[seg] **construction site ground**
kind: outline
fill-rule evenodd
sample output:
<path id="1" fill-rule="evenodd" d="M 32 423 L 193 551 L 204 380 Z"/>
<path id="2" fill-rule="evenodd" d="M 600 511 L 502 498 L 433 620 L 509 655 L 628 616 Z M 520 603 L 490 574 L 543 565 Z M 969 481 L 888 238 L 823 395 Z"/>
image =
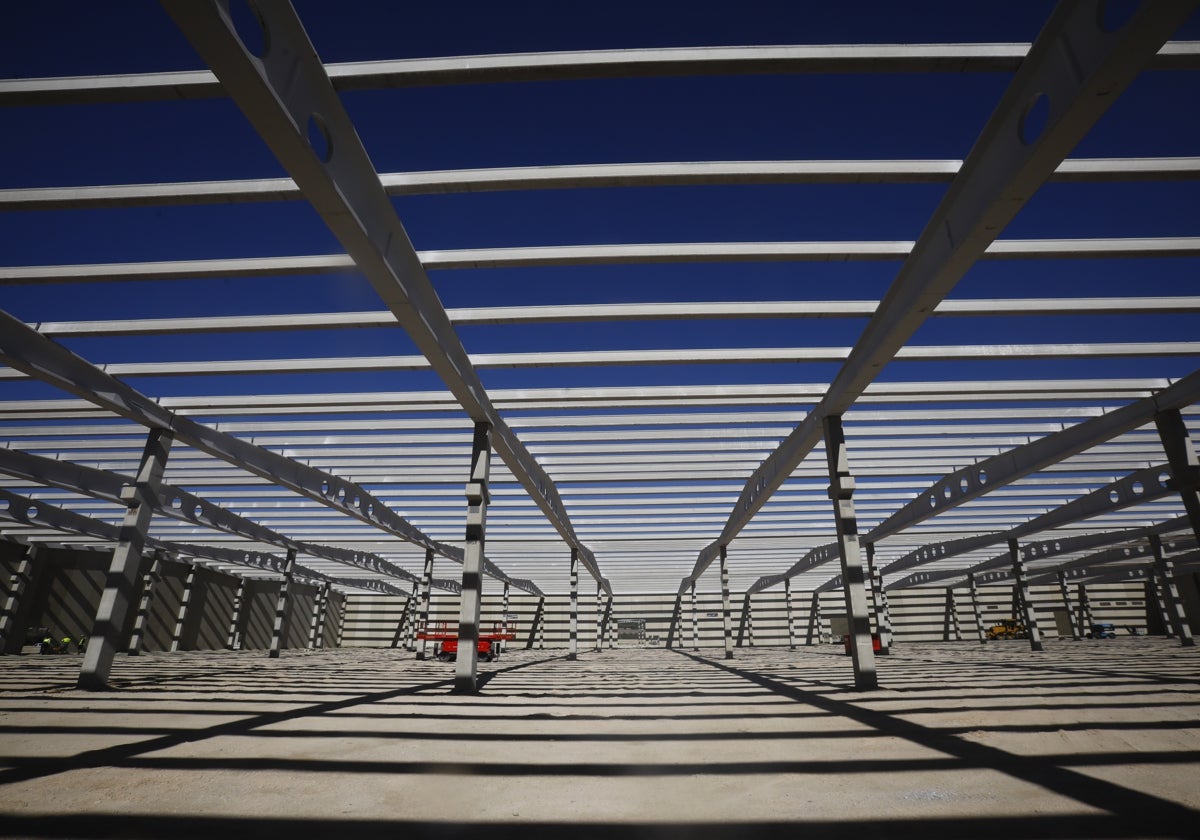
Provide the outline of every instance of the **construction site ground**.
<path id="1" fill-rule="evenodd" d="M 1170 640 L 1143 637 L 1085 641 L 1052 640 L 1037 654 L 1024 641 L 903 644 L 878 660 L 880 689 L 855 692 L 851 662 L 839 646 L 737 649 L 729 661 L 720 648 L 582 650 L 574 662 L 561 650 L 510 650 L 496 662 L 481 664 L 478 695 L 452 694 L 454 666 L 390 649 L 287 651 L 273 661 L 262 650 L 118 656 L 109 693 L 76 691 L 79 655 L 0 657 L 0 835 L 7 837 L 442 837 L 669 838 L 746 837 L 843 838 L 1117 838 L 1200 837 L 1200 653 Z"/>

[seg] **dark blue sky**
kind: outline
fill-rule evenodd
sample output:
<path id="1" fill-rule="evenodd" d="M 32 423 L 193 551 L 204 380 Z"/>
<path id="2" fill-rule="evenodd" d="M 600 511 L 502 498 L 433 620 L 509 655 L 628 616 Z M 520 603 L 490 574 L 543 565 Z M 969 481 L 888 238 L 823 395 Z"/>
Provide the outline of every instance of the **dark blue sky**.
<path id="1" fill-rule="evenodd" d="M 354 92 L 343 98 L 379 171 L 626 161 L 964 157 L 1007 84 L 1006 73 L 918 75 L 816 75 L 553 82 Z M 1052 3 L 775 3 L 725 4 L 483 4 L 321 3 L 295 4 L 324 61 L 524 51 L 729 44 L 1032 41 Z M 945 185 L 739 186 L 543 191 L 401 198 L 396 207 L 417 249 L 632 242 L 916 239 Z M 216 100 L 8 109 L 0 139 L 0 188 L 279 176 L 282 170 L 230 101 Z M 21 213 L 0 217 L 3 263 L 14 265 L 332 253 L 341 249 L 312 210 L 300 202 L 203 207 Z M 577 302 L 879 298 L 900 264 L 882 263 L 775 263 L 446 271 L 431 274 L 447 307 Z M 201 63 L 156 3 L 7 4 L 0 17 L 0 77 L 193 69 Z M 379 301 L 364 280 L 350 276 L 0 288 L 0 305 L 28 320 L 377 309 Z M 461 330 L 468 351 L 483 352 L 624 348 L 849 345 L 862 328 L 862 319 L 478 327 Z M 1200 203 L 1195 182 L 1045 186 L 1003 235 L 1007 238 L 1200 235 Z M 989 262 L 976 266 L 954 292 L 959 297 L 1193 294 L 1200 290 L 1196 259 Z M 1077 149 L 1076 156 L 1200 155 L 1200 86 L 1195 73 L 1145 73 Z M 69 344 L 92 361 L 407 354 L 412 345 L 395 329 L 327 333 L 78 340 Z M 1194 316 L 935 319 L 915 339 L 925 344 L 1197 339 L 1200 325 Z M 817 382 L 832 378 L 836 365 L 785 365 L 484 371 L 488 387 L 650 383 Z M 885 380 L 1181 375 L 1195 368 L 1195 358 L 1137 360 L 894 364 Z M 134 384 L 153 394 L 326 390 L 334 377 L 136 380 Z M 418 374 L 336 376 L 336 388 L 414 390 L 435 387 L 436 378 Z M 1177 37 L 1200 39 L 1200 20 L 1194 18 Z"/>

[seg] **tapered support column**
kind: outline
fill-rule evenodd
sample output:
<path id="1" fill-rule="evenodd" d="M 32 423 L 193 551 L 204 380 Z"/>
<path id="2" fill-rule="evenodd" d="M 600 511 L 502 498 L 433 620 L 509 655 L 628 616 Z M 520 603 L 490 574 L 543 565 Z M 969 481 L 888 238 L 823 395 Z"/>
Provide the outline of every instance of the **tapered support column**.
<path id="1" fill-rule="evenodd" d="M 845 440 L 840 415 L 831 415 L 824 418 L 823 423 L 830 483 L 828 494 L 834 504 L 835 516 L 841 559 L 843 587 L 849 628 L 856 689 L 867 690 L 878 688 L 878 683 L 864 580 L 865 572 L 859 544 L 856 513 L 852 499 L 856 483 L 850 472 Z"/>
<path id="2" fill-rule="evenodd" d="M 745 600 L 745 609 L 748 640 L 749 646 L 753 647 L 755 644 L 754 627 L 752 607 L 752 598 L 748 593 Z"/>
<path id="3" fill-rule="evenodd" d="M 609 649 L 615 649 L 617 640 L 617 624 L 615 618 L 615 613 L 614 596 L 610 595 L 607 600 L 604 625 L 606 631 L 607 645 Z"/>
<path id="4" fill-rule="evenodd" d="M 246 582 L 245 578 L 240 578 L 235 594 L 227 637 L 226 650 L 237 650 L 241 648 L 242 620 L 244 609 L 246 590 Z"/>
<path id="5" fill-rule="evenodd" d="M 504 637 L 508 635 L 509 627 L 510 593 L 510 584 L 506 580 L 503 585 L 501 626 L 502 632 L 502 639 L 500 643 L 500 649 L 502 653 L 507 651 L 507 641 Z"/>
<path id="6" fill-rule="evenodd" d="M 1166 598 L 1164 594 L 1164 586 L 1162 577 L 1157 568 L 1152 568 L 1151 575 L 1151 589 L 1155 606 L 1159 613 L 1164 632 L 1165 638 L 1174 638 L 1175 635 Z"/>
<path id="7" fill-rule="evenodd" d="M 946 609 L 949 622 L 948 633 L 948 640 L 962 641 L 962 634 L 956 607 L 956 603 L 954 595 L 954 591 L 952 587 L 947 587 L 946 592 Z"/>
<path id="8" fill-rule="evenodd" d="M 598 652 L 602 651 L 603 637 L 603 592 L 601 584 L 597 581 L 596 596 L 595 631 L 594 644 L 594 652 Z"/>
<path id="9" fill-rule="evenodd" d="M 320 593 L 320 601 L 321 605 L 318 615 L 317 628 L 314 647 L 319 649 L 324 647 L 325 632 L 332 594 L 331 584 L 327 581 L 322 587 Z"/>
<path id="10" fill-rule="evenodd" d="M 979 603 L 977 585 L 974 573 L 968 575 L 970 597 L 974 619 L 977 628 L 978 640 L 980 644 L 986 644 L 987 638 Z"/>
<path id="11" fill-rule="evenodd" d="M 1081 633 L 1076 619 L 1076 615 L 1070 598 L 1069 587 L 1065 571 L 1059 571 L 1058 578 L 1060 585 L 1060 589 L 1064 604 L 1071 627 L 1073 640 L 1078 641 L 1081 639 Z"/>
<path id="12" fill-rule="evenodd" d="M 155 556 L 151 558 L 143 557 L 143 564 L 148 564 L 148 568 L 142 579 L 141 595 L 127 651 L 128 655 L 135 656 L 140 655 L 149 621 L 149 616 L 155 585 L 160 581 L 160 559 Z"/>
<path id="13" fill-rule="evenodd" d="M 1160 537 L 1156 534 L 1150 534 L 1149 539 L 1154 558 L 1155 566 L 1162 580 L 1164 597 L 1167 607 L 1172 629 L 1183 647 L 1192 647 L 1195 643 L 1191 630 L 1175 580 L 1173 562 L 1164 555 Z"/>
<path id="14" fill-rule="evenodd" d="M 880 575 L 879 584 L 879 597 L 883 622 L 881 630 L 881 654 L 890 655 L 890 650 L 894 642 L 893 627 L 891 618 L 889 597 Z"/>
<path id="15" fill-rule="evenodd" d="M 1079 614 L 1081 626 L 1087 634 L 1091 632 L 1092 616 L 1090 605 L 1090 600 L 1085 585 L 1081 583 L 1077 587 L 1078 600 L 1079 604 Z"/>
<path id="16" fill-rule="evenodd" d="M 287 552 L 283 578 L 281 582 L 278 595 L 269 654 L 269 658 L 279 658 L 283 641 L 283 637 L 289 605 L 290 590 L 293 582 L 294 569 L 297 553 L 296 549 L 288 549 Z"/>
<path id="17" fill-rule="evenodd" d="M 428 630 L 429 622 L 431 586 L 434 562 L 434 553 L 432 548 L 427 548 L 426 551 L 420 591 L 420 617 L 418 627 L 416 646 L 416 659 L 423 661 L 426 657 L 426 642 L 425 635 Z"/>
<path id="18" fill-rule="evenodd" d="M 176 652 L 180 650 L 186 620 L 188 615 L 196 581 L 196 566 L 190 566 L 186 575 L 183 588 L 170 648 L 170 652 Z"/>
<path id="19" fill-rule="evenodd" d="M 570 559 L 570 604 L 569 627 L 569 643 L 568 660 L 577 660 L 578 650 L 578 550 L 572 545 Z"/>
<path id="20" fill-rule="evenodd" d="M 696 584 L 693 580 L 690 590 L 691 594 L 692 646 L 693 651 L 698 651 L 699 647 L 699 630 L 697 596 Z"/>
<path id="21" fill-rule="evenodd" d="M 790 578 L 784 580 L 784 586 L 786 617 L 788 634 L 788 642 L 789 650 L 796 650 L 794 614 L 791 592 Z"/>
<path id="22" fill-rule="evenodd" d="M 544 597 L 539 599 L 537 629 L 538 649 L 543 650 L 545 646 L 545 608 L 544 610 L 545 601 Z"/>
<path id="23" fill-rule="evenodd" d="M 491 425 L 484 422 L 475 423 L 470 476 L 466 491 L 468 505 L 460 602 L 459 627 L 454 692 L 474 692 L 478 689 L 477 670 L 480 610 L 481 606 L 487 508 L 490 500 L 488 491 L 491 451 Z"/>
<path id="24" fill-rule="evenodd" d="M 1178 491 L 1195 536 L 1200 540 L 1200 462 L 1179 409 L 1171 409 L 1155 415 L 1155 422 L 1171 471 L 1170 487 Z"/>
<path id="25" fill-rule="evenodd" d="M 341 648 L 346 624 L 347 601 L 344 597 L 340 599 L 338 607 L 338 623 L 335 638 L 335 646 Z"/>
<path id="26" fill-rule="evenodd" d="M 85 653 L 77 688 L 85 690 L 107 690 L 114 656 L 118 649 L 126 649 L 127 641 L 121 637 L 140 569 L 142 550 L 154 507 L 150 500 L 157 494 L 173 439 L 169 432 L 157 428 L 149 433 L 135 481 L 122 490 L 122 500 L 129 506 L 121 524 L 121 540 L 114 549 L 87 649 Z"/>
<path id="27" fill-rule="evenodd" d="M 733 659 L 731 609 L 729 587 L 727 552 L 725 544 L 720 546 L 720 570 L 722 601 L 722 612 L 724 639 L 724 659 Z"/>
<path id="28" fill-rule="evenodd" d="M 874 606 L 874 614 L 880 641 L 879 655 L 890 655 L 890 648 L 892 644 L 892 632 L 889 606 L 886 592 L 884 588 L 882 576 L 874 562 L 874 543 L 865 543 L 868 574 L 871 581 L 871 595 Z"/>
<path id="29" fill-rule="evenodd" d="M 682 602 L 683 594 L 681 590 L 676 596 L 668 629 L 666 644 L 666 649 L 674 649 L 676 638 L 678 637 L 682 645 Z"/>
<path id="30" fill-rule="evenodd" d="M 751 595 L 747 590 L 743 598 L 743 602 L 741 606 L 739 623 L 735 641 L 735 647 L 742 647 L 746 640 L 747 630 L 752 627 L 750 620 L 750 603 Z"/>
<path id="31" fill-rule="evenodd" d="M 396 624 L 396 631 L 391 636 L 391 645 L 392 649 L 400 648 L 404 647 L 404 630 L 408 625 L 408 615 L 416 612 L 416 601 L 410 596 L 404 600 L 404 606 L 400 612 L 400 619 Z"/>
<path id="32" fill-rule="evenodd" d="M 9 590 L 0 618 L 0 654 L 20 654 L 24 641 L 24 625 L 28 622 L 22 621 L 22 600 L 32 578 L 37 549 L 35 544 L 28 545 L 11 579 Z"/>
<path id="33" fill-rule="evenodd" d="M 806 639 L 806 646 L 813 646 L 815 637 L 817 644 L 821 644 L 823 633 L 821 608 L 820 603 L 820 592 L 814 591 L 811 598 L 809 614 L 809 620 Z"/>
<path id="34" fill-rule="evenodd" d="M 417 633 L 417 626 L 419 618 L 419 581 L 413 581 L 408 604 L 406 605 L 405 620 L 404 648 L 408 652 L 415 652 L 415 640 Z"/>
<path id="35" fill-rule="evenodd" d="M 1009 539 L 1008 545 L 1014 580 L 1014 596 L 1018 601 L 1020 612 L 1029 635 L 1030 646 L 1032 651 L 1043 651 L 1041 636 L 1032 602 L 1024 561 L 1017 539 Z"/>
<path id="36" fill-rule="evenodd" d="M 317 648 L 318 630 L 322 608 L 323 588 L 318 587 L 314 596 L 312 613 L 310 617 L 307 649 L 313 650 Z"/>
<path id="37" fill-rule="evenodd" d="M 542 637 L 542 630 L 544 623 L 544 611 L 545 597 L 540 597 L 530 626 L 528 635 L 525 646 L 526 649 L 532 649 L 537 639 L 540 650 Z"/>

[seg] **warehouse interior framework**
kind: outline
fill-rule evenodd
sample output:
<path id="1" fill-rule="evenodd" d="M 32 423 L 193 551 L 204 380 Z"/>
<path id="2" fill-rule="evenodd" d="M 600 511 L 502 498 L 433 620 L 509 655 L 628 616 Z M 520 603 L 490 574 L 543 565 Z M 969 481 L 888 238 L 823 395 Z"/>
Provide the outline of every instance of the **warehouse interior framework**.
<path id="1" fill-rule="evenodd" d="M 112 557 L 77 685 L 103 689 L 138 617 L 139 585 L 163 559 L 253 580 L 281 580 L 270 652 L 278 656 L 290 584 L 300 578 L 317 588 L 311 644 L 338 592 L 399 595 L 410 635 L 434 588 L 459 600 L 456 691 L 477 691 L 481 596 L 486 585 L 531 596 L 571 598 L 570 657 L 577 655 L 579 573 L 591 578 L 614 636 L 623 593 L 674 596 L 667 646 L 683 645 L 698 586 L 721 589 L 725 658 L 733 658 L 733 602 L 742 597 L 742 633 L 755 593 L 785 590 L 791 639 L 791 598 L 843 591 L 856 689 L 877 687 L 873 627 L 889 652 L 887 593 L 915 587 L 962 588 L 1011 584 L 1035 651 L 1041 646 L 1029 585 L 1055 581 L 1073 612 L 1072 584 L 1148 582 L 1169 633 L 1190 646 L 1192 633 L 1179 590 L 1200 567 L 1200 468 L 1193 443 L 1200 395 L 1200 261 L 1195 108 L 1200 52 L 1195 2 L 1146 2 L 1118 16 L 1115 3 L 1062 3 L 1026 42 L 641 48 L 323 62 L 322 32 L 286 3 L 164 2 L 196 69 L 0 80 L 0 101 L 35 142 L 65 114 L 137 113 L 167 139 L 180 109 L 199 108 L 209 154 L 174 181 L 102 180 L 137 163 L 109 161 L 88 184 L 11 183 L 0 194 L 22 262 L 0 267 L 6 310 L 0 316 L 1 537 L 22 547 L 0 620 L 7 653 L 24 633 L 20 601 L 41 552 L 98 550 Z M 943 101 L 959 158 L 755 160 L 736 147 L 725 160 L 571 160 L 551 132 L 544 147 L 521 150 L 531 163 L 380 172 L 390 128 L 377 117 L 412 94 L 512 96 L 607 96 L 604 85 L 702 85 L 735 78 L 735 90 L 841 76 L 920 82 L 978 76 L 993 98 Z M 588 241 L 495 241 L 510 227 L 447 223 L 458 214 L 523 219 L 531 194 L 550 215 L 625 191 L 659 211 L 693 203 L 731 212 L 757 190 L 788 190 L 788 201 L 814 201 L 838 189 L 852 207 L 911 189 L 928 212 L 878 234 L 848 211 L 840 234 L 784 241 L 732 240 L 635 241 L 617 221 Z M 186 254 L 207 246 L 206 256 L 162 258 L 151 236 L 169 226 L 195 226 Z M 59 232 L 99 224 L 103 259 Z M 254 249 L 237 236 L 249 219 L 270 235 Z M 1143 153 L 1142 134 L 1179 147 L 1170 154 Z M 1128 208 L 1162 190 L 1164 210 Z M 225 178 L 249 160 L 258 177 Z M 1130 113 L 1159 120 L 1130 131 Z M 335 307 L 312 306 L 351 286 Z M 346 307 L 372 293 L 375 309 Z"/>

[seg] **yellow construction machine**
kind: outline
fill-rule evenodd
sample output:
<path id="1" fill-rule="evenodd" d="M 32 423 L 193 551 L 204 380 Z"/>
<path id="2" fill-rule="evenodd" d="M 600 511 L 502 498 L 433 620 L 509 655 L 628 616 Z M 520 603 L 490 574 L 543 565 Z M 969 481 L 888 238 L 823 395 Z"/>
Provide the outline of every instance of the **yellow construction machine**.
<path id="1" fill-rule="evenodd" d="M 1028 638 L 1028 632 L 1026 627 L 1022 622 L 1015 619 L 1003 619 L 986 630 L 986 636 L 988 640 L 1012 639 L 1021 639 Z"/>

